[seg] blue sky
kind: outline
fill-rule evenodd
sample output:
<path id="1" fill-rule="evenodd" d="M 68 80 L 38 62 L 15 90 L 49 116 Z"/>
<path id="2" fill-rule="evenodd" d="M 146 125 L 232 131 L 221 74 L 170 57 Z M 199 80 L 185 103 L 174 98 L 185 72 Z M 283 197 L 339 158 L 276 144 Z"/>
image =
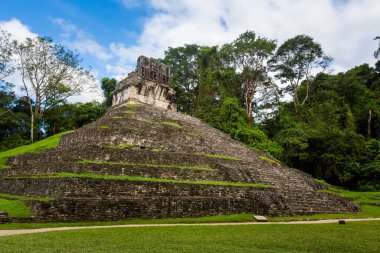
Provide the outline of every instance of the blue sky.
<path id="1" fill-rule="evenodd" d="M 133 3 L 129 6 L 122 1 L 114 0 L 96 1 L 60 0 L 4 0 L 1 5 L 0 20 L 5 21 L 10 20 L 15 18 L 28 27 L 30 31 L 40 36 L 47 36 L 53 38 L 54 42 L 65 44 L 64 32 L 61 26 L 57 20 L 61 20 L 68 24 L 74 25 L 90 38 L 100 45 L 108 45 L 115 41 L 121 42 L 128 46 L 132 45 L 142 31 L 144 22 L 150 15 L 150 9 L 145 7 L 141 4 Z M 104 68 L 104 62 L 93 55 L 81 52 L 84 65 L 91 66 L 97 70 L 101 76 L 108 76 L 107 72 Z M 75 35 L 71 34 L 69 38 L 75 40 Z M 76 49 L 73 44 L 70 49 Z"/>
<path id="2" fill-rule="evenodd" d="M 230 42 L 247 30 L 252 30 L 261 36 L 277 40 L 279 44 L 288 39 L 299 34 L 308 34 L 321 44 L 326 53 L 335 58 L 333 67 L 335 72 L 344 71 L 363 63 L 374 63 L 373 52 L 377 47 L 377 42 L 372 39 L 380 34 L 380 1 L 376 0 L 220 0 L 141 0 L 32 0 L 2 0 L 0 12 L 0 28 L 12 33 L 19 40 L 32 36 L 45 36 L 52 37 L 54 41 L 72 50 L 77 50 L 83 59 L 83 66 L 92 66 L 98 80 L 104 77 L 115 77 L 119 80 L 135 67 L 136 58 L 141 54 L 151 57 L 163 57 L 165 51 L 169 46 L 174 47 L 194 43 L 205 45 L 220 45 Z M 93 99 L 100 99 L 99 95 L 83 94 L 78 100 L 87 101 Z M 17 75 L 9 81 L 17 82 Z"/>

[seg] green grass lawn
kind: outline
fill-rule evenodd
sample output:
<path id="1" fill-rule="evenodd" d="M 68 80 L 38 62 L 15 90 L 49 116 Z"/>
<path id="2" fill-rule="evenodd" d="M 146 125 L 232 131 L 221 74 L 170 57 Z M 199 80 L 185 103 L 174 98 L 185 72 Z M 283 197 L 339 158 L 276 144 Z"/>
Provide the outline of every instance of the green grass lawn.
<path id="1" fill-rule="evenodd" d="M 61 223 L 57 222 L 41 223 L 14 223 L 0 224 L 0 230 L 17 229 L 31 229 L 38 228 L 61 227 L 91 226 L 123 225 L 130 224 L 175 224 L 184 223 L 188 224 L 201 223 L 211 223 L 234 222 L 252 222 L 253 220 L 252 214 L 242 213 L 241 214 L 225 215 L 207 216 L 203 217 L 187 218 L 177 218 L 155 219 L 136 219 L 116 221 L 110 221 L 88 222 L 69 222 Z"/>
<path id="2" fill-rule="evenodd" d="M 5 164 L 9 157 L 10 157 L 27 153 L 37 153 L 42 151 L 43 150 L 57 147 L 62 136 L 63 135 L 72 131 L 57 134 L 49 137 L 45 139 L 34 143 L 29 145 L 22 146 L 2 152 L 0 152 L 0 169 L 6 168 L 10 168 Z"/>
<path id="3" fill-rule="evenodd" d="M 380 244 L 379 236 L 380 222 L 374 221 L 370 222 L 354 222 L 343 225 L 333 224 L 289 225 L 248 225 L 226 226 L 206 226 L 202 227 L 196 226 L 176 227 L 110 228 L 87 230 L 63 231 L 35 234 L 0 237 L 1 252 L 134 252 L 216 252 L 220 253 L 227 252 L 333 252 L 379 252 Z"/>

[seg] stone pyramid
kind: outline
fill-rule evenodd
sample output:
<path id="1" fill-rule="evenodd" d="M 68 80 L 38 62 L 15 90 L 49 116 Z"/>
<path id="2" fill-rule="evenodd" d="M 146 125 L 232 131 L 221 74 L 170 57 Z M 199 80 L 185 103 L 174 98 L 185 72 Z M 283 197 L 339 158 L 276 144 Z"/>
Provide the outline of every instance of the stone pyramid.
<path id="1" fill-rule="evenodd" d="M 173 100 L 175 93 L 170 87 L 169 69 L 164 65 L 142 56 L 138 60 L 137 69 L 119 83 L 114 93 L 113 105 L 104 116 L 97 121 L 63 136 L 58 148 L 44 151 L 38 154 L 27 154 L 11 158 L 8 162 L 11 168 L 0 172 L 0 192 L 19 195 L 46 197 L 52 197 L 50 201 L 32 200 L 26 202 L 34 214 L 34 220 L 76 221 L 81 220 L 111 220 L 139 218 L 190 217 L 228 214 L 249 213 L 276 216 L 305 214 L 349 212 L 358 211 L 358 207 L 347 200 L 332 194 L 321 191 L 325 187 L 310 176 L 300 171 L 289 168 L 265 154 L 251 149 L 218 130 L 193 117 L 176 112 Z"/>

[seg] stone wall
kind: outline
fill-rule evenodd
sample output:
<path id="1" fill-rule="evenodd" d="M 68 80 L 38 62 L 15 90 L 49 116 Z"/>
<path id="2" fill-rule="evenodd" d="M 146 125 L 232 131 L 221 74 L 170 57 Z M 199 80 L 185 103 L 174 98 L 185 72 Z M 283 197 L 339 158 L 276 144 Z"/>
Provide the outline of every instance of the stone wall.
<path id="1" fill-rule="evenodd" d="M 57 199 L 50 201 L 27 201 L 38 219 L 55 220 L 112 220 L 132 218 L 157 218 L 180 217 L 191 217 L 249 212 L 271 215 L 291 212 L 284 201 L 278 197 L 274 189 L 267 189 L 248 187 L 219 186 L 163 183 L 109 180 L 105 180 L 78 178 L 66 178 L 46 179 L 41 178 L 37 179 L 6 179 L 0 187 L 1 192 L 14 194 L 44 197 L 49 196 Z"/>

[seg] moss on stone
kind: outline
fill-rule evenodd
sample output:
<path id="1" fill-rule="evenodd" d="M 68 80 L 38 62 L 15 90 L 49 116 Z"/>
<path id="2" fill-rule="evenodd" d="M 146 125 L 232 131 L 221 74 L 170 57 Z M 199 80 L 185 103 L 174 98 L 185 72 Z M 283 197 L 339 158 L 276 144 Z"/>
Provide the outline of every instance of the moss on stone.
<path id="1" fill-rule="evenodd" d="M 49 197 L 43 197 L 27 196 L 17 195 L 2 193 L 0 193 L 0 198 L 15 200 L 33 200 L 44 201 L 48 201 L 55 200 L 55 198 Z"/>
<path id="2" fill-rule="evenodd" d="M 130 103 L 125 106 L 128 108 L 136 108 L 142 106 L 139 104 L 134 104 Z"/>
<path id="3" fill-rule="evenodd" d="M 110 127 L 106 125 L 103 125 L 99 127 L 102 129 L 109 129 Z"/>
<path id="4" fill-rule="evenodd" d="M 125 117 L 117 116 L 112 116 L 113 119 L 123 119 Z"/>
<path id="5" fill-rule="evenodd" d="M 104 145 L 100 147 L 104 148 L 119 149 L 137 148 L 141 147 L 138 145 L 122 144 L 118 145 Z"/>
<path id="6" fill-rule="evenodd" d="M 88 178 L 108 180 L 118 180 L 139 181 L 154 182 L 163 183 L 186 184 L 204 185 L 223 186 L 244 187 L 267 188 L 272 188 L 272 186 L 259 183 L 246 183 L 240 182 L 218 181 L 212 181 L 208 180 L 202 181 L 180 180 L 148 177 L 142 177 L 123 175 L 110 175 L 87 173 L 79 173 L 81 174 L 74 173 L 70 173 L 63 172 L 59 173 L 55 173 L 35 175 L 30 176 L 12 177 L 7 178 Z"/>
<path id="7" fill-rule="evenodd" d="M 132 166 L 145 167 L 160 168 L 164 168 L 183 169 L 197 170 L 206 171 L 214 171 L 217 169 L 212 169 L 207 167 L 193 166 L 180 165 L 166 164 L 159 164 L 139 163 L 124 162 L 106 161 L 96 161 L 88 160 L 84 159 L 78 163 L 92 164 L 96 164 L 113 165 Z"/>
<path id="8" fill-rule="evenodd" d="M 163 124 L 179 128 L 181 128 L 181 125 L 177 124 L 179 123 L 168 121 L 162 121 L 161 124 Z"/>
<path id="9" fill-rule="evenodd" d="M 234 157 L 226 155 L 212 154 L 198 154 L 200 155 L 208 157 L 223 159 L 228 160 L 241 160 L 241 159 Z"/>
<path id="10" fill-rule="evenodd" d="M 134 114 L 135 112 L 131 110 L 126 110 L 122 113 L 127 114 Z"/>
<path id="11" fill-rule="evenodd" d="M 266 161 L 271 164 L 274 165 L 272 164 L 276 164 L 279 162 L 273 158 L 267 158 L 269 157 L 259 155 L 258 158 L 262 160 Z"/>

